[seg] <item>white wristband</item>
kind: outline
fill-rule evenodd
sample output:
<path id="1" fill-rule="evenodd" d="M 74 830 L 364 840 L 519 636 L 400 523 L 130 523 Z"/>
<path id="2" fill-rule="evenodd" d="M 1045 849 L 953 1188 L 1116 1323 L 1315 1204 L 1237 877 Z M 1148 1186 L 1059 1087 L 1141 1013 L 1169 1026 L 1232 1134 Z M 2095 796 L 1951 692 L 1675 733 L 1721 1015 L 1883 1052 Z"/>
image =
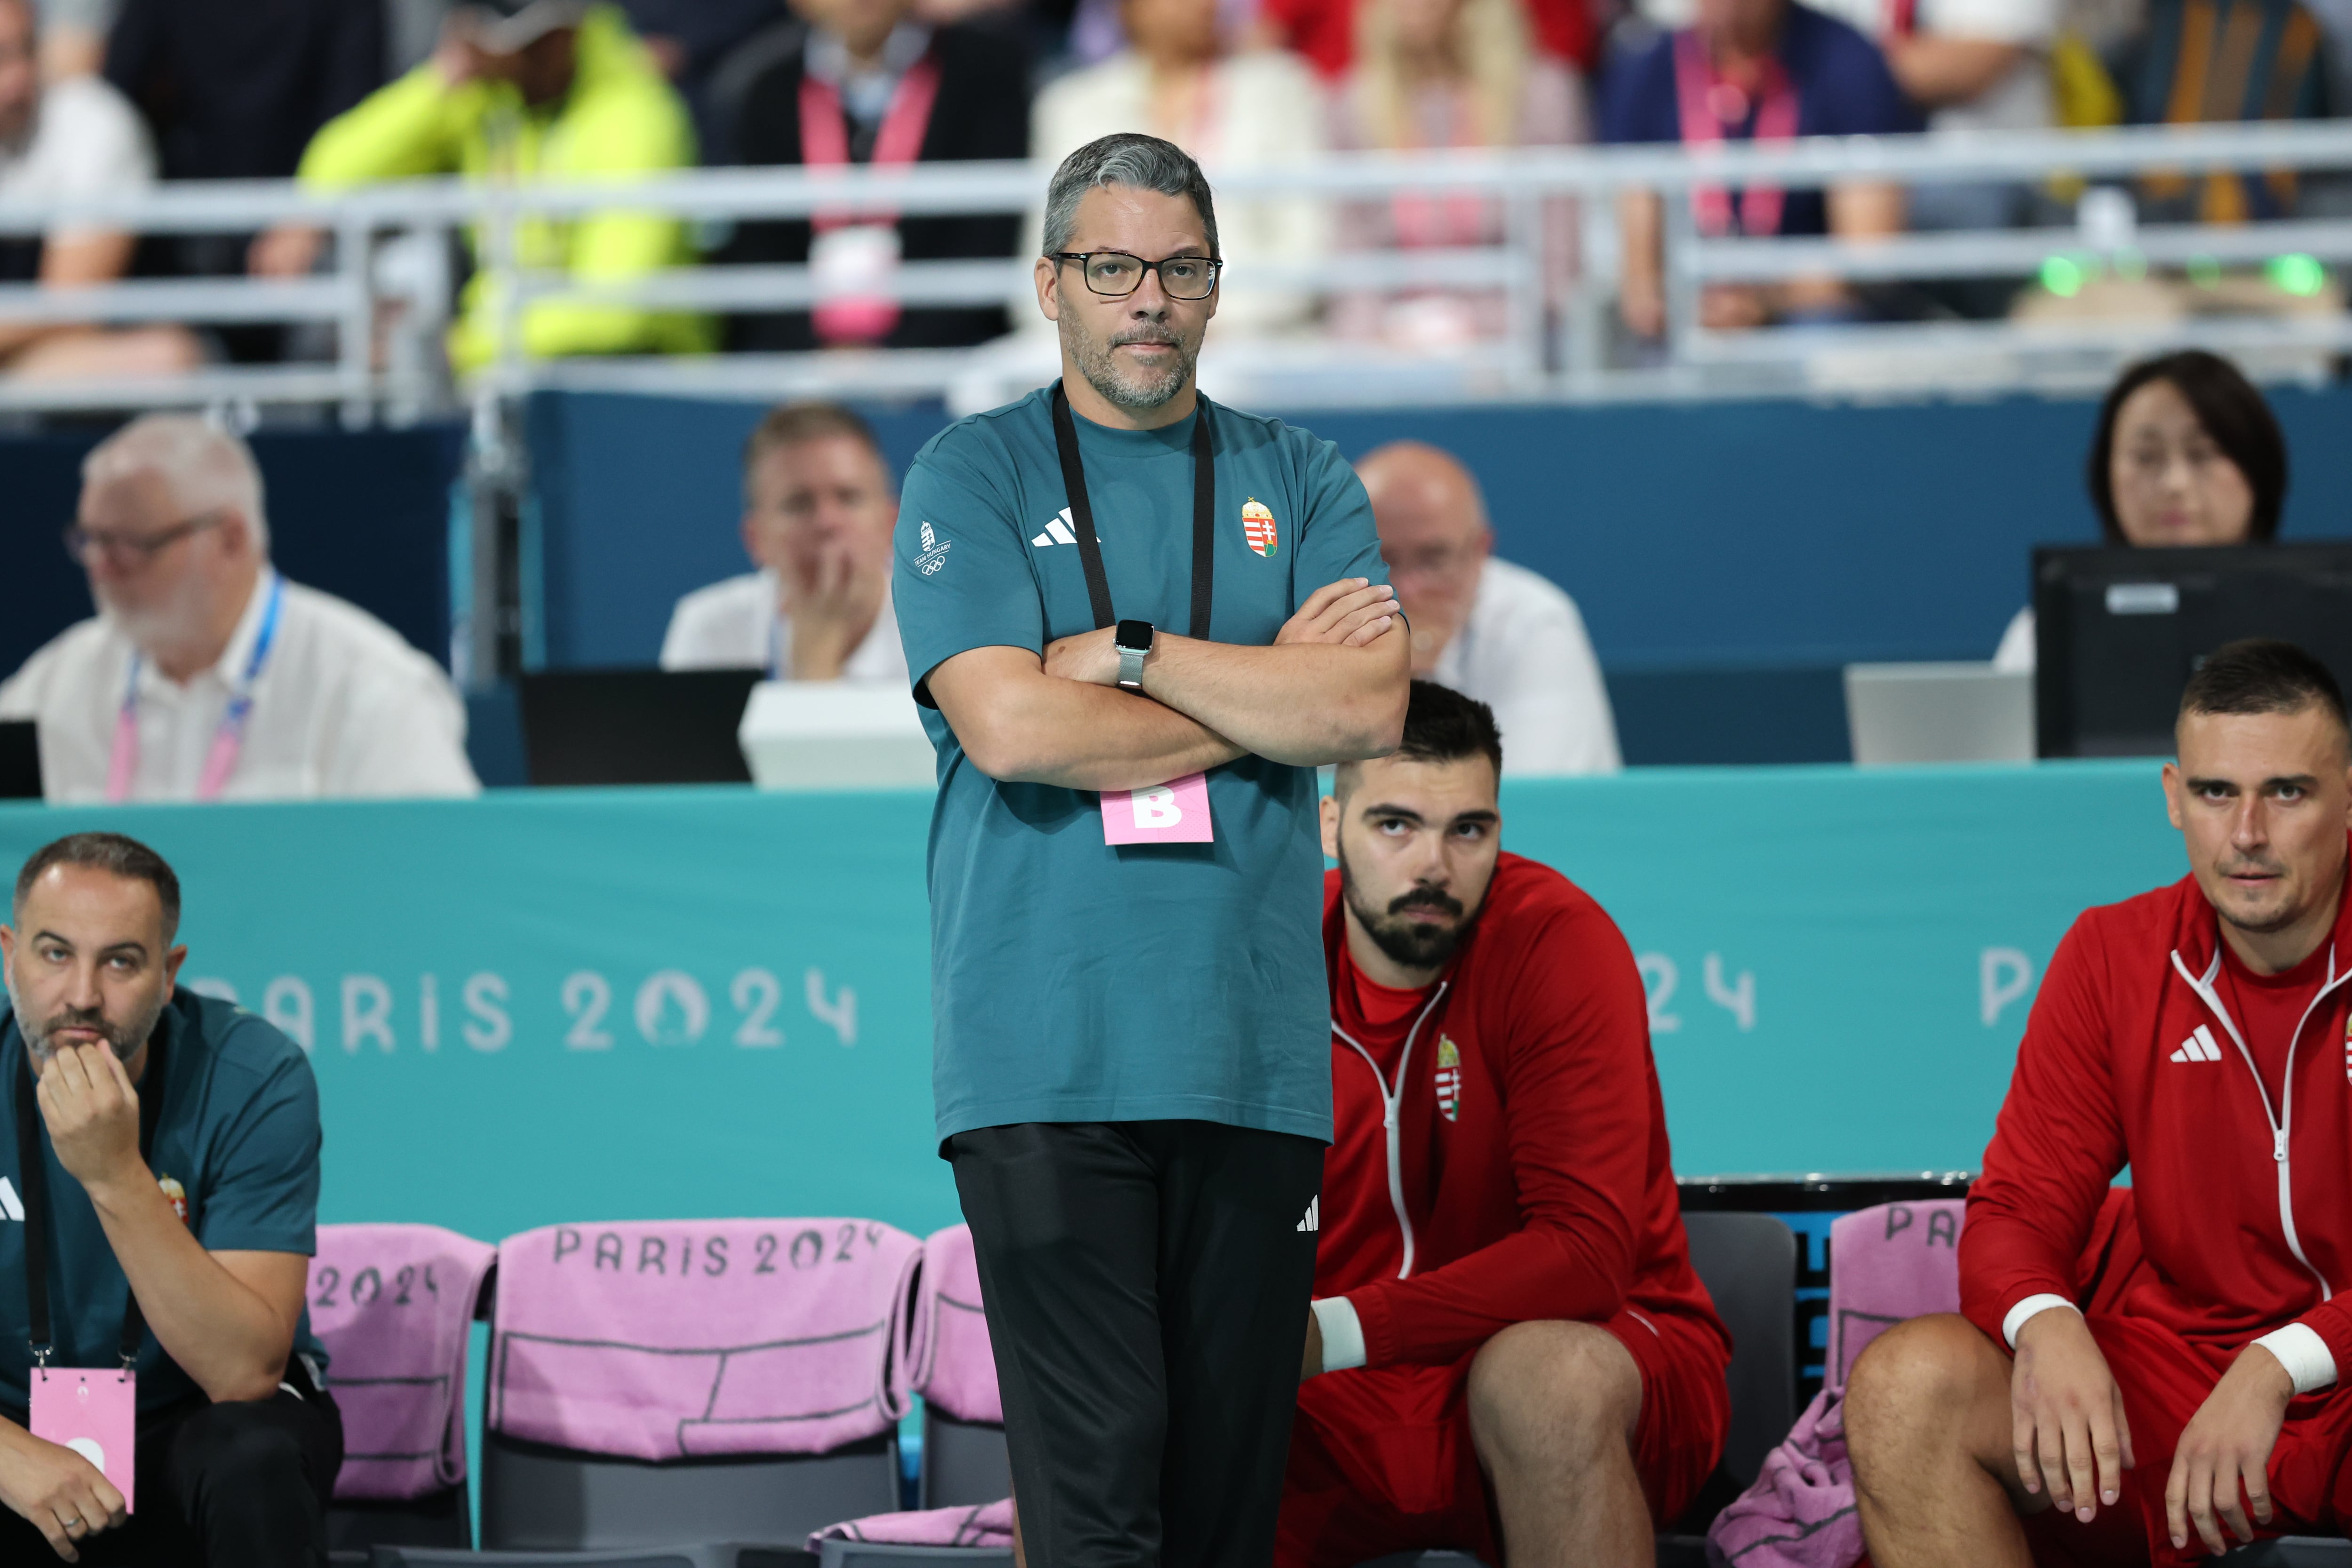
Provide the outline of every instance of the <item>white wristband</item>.
<path id="1" fill-rule="evenodd" d="M 2027 1321 L 2042 1311 L 2055 1307 L 2079 1310 L 2073 1302 L 2063 1297 L 2051 1293 L 2038 1293 L 2023 1298 L 2011 1308 L 2002 1321 L 2002 1332 L 2005 1342 L 2013 1350 L 2016 1346 L 2017 1335 Z"/>
<path id="2" fill-rule="evenodd" d="M 2251 1342 L 2269 1351 L 2291 1375 L 2296 1394 L 2303 1394 L 2333 1385 L 2337 1378 L 2337 1367 L 2325 1340 L 2307 1325 L 2296 1321 Z"/>
<path id="3" fill-rule="evenodd" d="M 1364 1366 L 1367 1353 L 1363 1331 L 1359 1316 L 1349 1299 L 1344 1296 L 1314 1300 L 1310 1307 L 1318 1325 L 1322 1344 L 1322 1370 L 1328 1373 Z"/>

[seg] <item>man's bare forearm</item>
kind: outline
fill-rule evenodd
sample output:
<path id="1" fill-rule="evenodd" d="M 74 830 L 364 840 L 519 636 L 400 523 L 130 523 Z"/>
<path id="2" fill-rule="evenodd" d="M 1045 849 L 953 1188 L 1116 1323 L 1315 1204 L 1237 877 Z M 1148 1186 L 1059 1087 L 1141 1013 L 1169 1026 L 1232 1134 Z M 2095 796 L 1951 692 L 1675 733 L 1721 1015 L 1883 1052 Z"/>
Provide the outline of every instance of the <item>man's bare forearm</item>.
<path id="1" fill-rule="evenodd" d="M 277 1387 L 291 1348 L 294 1328 L 262 1296 L 230 1272 L 194 1237 L 143 1163 L 120 1181 L 89 1189 L 93 1205 L 149 1325 L 163 1348 L 215 1402 L 264 1399 Z"/>
<path id="2" fill-rule="evenodd" d="M 968 756 L 982 773 L 1003 782 L 1042 784 L 1092 791 L 1144 788 L 1236 760 L 1245 749 L 1152 699 L 1109 687 L 1046 675 L 1036 655 L 1019 648 L 985 648 L 960 655 L 933 672 L 928 685 Z"/>
<path id="3" fill-rule="evenodd" d="M 1370 645 L 1360 648 L 1306 642 L 1255 647 L 1212 643 L 1160 633 L 1144 670 L 1144 692 L 1250 752 L 1292 765 L 1315 766 L 1381 756 L 1393 750 L 1401 738 L 1410 679 L 1410 652 L 1406 627 L 1401 619 Z"/>

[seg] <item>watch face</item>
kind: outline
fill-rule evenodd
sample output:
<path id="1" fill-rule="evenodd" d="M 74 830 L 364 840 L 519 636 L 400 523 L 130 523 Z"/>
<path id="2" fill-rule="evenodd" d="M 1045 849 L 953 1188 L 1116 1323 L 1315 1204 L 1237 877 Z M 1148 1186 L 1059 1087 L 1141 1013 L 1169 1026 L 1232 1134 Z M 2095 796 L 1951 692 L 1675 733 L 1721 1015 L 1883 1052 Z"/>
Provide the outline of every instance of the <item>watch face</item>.
<path id="1" fill-rule="evenodd" d="M 1154 626 L 1147 621 L 1123 619 L 1117 623 L 1114 637 L 1115 646 L 1124 649 L 1150 650 L 1154 639 Z"/>

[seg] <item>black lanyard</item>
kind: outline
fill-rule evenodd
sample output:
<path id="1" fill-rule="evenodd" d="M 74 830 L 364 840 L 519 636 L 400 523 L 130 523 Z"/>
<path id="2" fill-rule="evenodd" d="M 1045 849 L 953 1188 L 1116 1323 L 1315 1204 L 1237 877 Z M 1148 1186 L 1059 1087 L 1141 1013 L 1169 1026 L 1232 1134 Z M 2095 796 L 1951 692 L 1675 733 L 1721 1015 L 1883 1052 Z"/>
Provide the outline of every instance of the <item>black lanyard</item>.
<path id="1" fill-rule="evenodd" d="M 45 1368 L 54 1350 L 47 1283 L 48 1211 L 47 1175 L 28 1043 L 21 1040 L 21 1052 L 17 1065 L 16 1117 L 22 1186 L 29 1343 L 37 1363 Z M 142 1160 L 151 1160 L 165 1086 L 165 1034 L 160 1026 L 150 1038 L 144 1080 L 149 1091 L 140 1095 L 140 1152 Z M 121 1341 L 121 1357 L 126 1370 L 135 1363 L 145 1331 L 143 1314 L 134 1291 L 126 1282 L 126 1308 Z"/>
<path id="2" fill-rule="evenodd" d="M 1073 416 L 1063 384 L 1056 382 L 1051 397 L 1056 446 L 1097 629 L 1112 626 L 1117 620 L 1094 523 Z M 1213 591 L 1214 520 L 1214 473 L 1210 401 L 1196 395 L 1195 427 L 1191 440 L 1194 462 L 1193 538 L 1190 636 L 1204 641 L 1209 637 Z"/>

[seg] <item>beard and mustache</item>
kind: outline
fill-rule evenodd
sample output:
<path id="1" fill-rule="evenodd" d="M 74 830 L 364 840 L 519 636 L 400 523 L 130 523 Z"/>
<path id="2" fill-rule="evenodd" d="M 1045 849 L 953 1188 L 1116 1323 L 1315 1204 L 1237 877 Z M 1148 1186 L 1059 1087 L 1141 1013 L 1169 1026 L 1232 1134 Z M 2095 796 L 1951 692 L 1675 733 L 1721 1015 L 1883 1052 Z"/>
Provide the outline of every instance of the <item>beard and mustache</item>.
<path id="1" fill-rule="evenodd" d="M 1484 902 L 1475 909 L 1438 889 L 1421 884 L 1389 902 L 1384 910 L 1375 906 L 1360 892 L 1343 851 L 1338 858 L 1344 900 L 1375 945 L 1391 961 L 1408 969 L 1433 969 L 1448 962 L 1475 926 Z M 1453 917 L 1449 922 L 1434 922 L 1403 918 L 1407 911 L 1421 909 L 1433 910 Z"/>
<path id="2" fill-rule="evenodd" d="M 1191 383 L 1197 364 L 1199 336 L 1189 342 L 1173 328 L 1161 324 L 1139 325 L 1104 338 L 1096 338 L 1070 313 L 1065 313 L 1060 323 L 1066 342 L 1083 375 L 1097 393 L 1117 407 L 1144 412 L 1163 406 Z M 1165 368 L 1158 372 L 1126 372 L 1115 358 L 1118 348 L 1139 343 L 1164 344 L 1176 350 Z"/>
<path id="3" fill-rule="evenodd" d="M 64 1008 L 36 1025 L 12 981 L 6 989 L 29 1055 L 37 1070 L 55 1055 L 54 1037 L 68 1028 L 89 1029 L 98 1033 L 119 1059 L 128 1063 L 152 1034 L 165 1004 L 163 997 L 127 1024 L 118 1025 L 107 1017 L 102 1008 L 80 1009 Z"/>

